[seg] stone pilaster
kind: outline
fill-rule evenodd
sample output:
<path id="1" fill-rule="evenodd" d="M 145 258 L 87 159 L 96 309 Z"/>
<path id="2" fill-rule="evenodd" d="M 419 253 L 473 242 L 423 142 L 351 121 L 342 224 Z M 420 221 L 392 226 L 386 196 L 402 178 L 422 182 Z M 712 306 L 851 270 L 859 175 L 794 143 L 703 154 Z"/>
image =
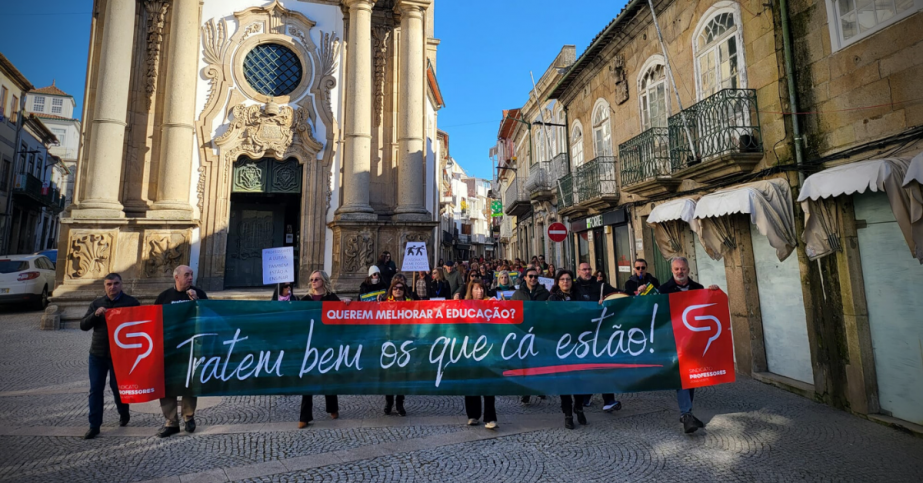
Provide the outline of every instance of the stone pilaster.
<path id="1" fill-rule="evenodd" d="M 199 0 L 175 0 L 169 46 L 169 69 L 163 94 L 165 100 L 162 133 L 161 154 L 157 184 L 156 200 L 147 214 L 148 219 L 192 220 L 193 212 L 189 199 L 194 129 L 194 107 L 197 77 L 197 54 L 199 43 Z"/>
<path id="2" fill-rule="evenodd" d="M 371 17 L 374 0 L 346 0 L 344 3 L 349 7 L 349 27 L 347 49 L 347 69 L 345 123 L 345 151 L 343 159 L 343 204 L 337 211 L 337 220 L 373 221 L 378 218 L 369 204 L 372 108 L 373 87 L 371 40 Z"/>
<path id="3" fill-rule="evenodd" d="M 72 218 L 87 219 L 101 219 L 124 218 L 123 207 L 118 198 L 119 194 L 132 60 L 133 40 L 135 29 L 135 11 L 137 2 L 133 0 L 111 0 L 107 2 L 103 29 L 94 109 L 90 129 L 91 133 L 87 159 L 87 168 L 83 199 L 72 213 Z"/>
<path id="4" fill-rule="evenodd" d="M 399 110 L 399 148 L 398 205 L 395 211 L 397 220 L 416 221 L 427 220 L 431 218 L 425 207 L 424 156 L 425 78 L 425 60 L 423 19 L 424 11 L 430 4 L 430 0 L 399 0 L 396 7 L 401 13 L 400 63 L 399 84 L 403 88 Z"/>

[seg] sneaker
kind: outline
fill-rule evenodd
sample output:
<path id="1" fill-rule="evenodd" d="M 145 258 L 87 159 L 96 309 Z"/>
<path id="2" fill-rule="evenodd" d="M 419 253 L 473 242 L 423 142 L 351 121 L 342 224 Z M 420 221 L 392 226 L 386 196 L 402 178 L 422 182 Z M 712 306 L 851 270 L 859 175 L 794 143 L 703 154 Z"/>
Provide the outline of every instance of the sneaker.
<path id="1" fill-rule="evenodd" d="M 177 426 L 172 427 L 168 426 L 164 426 L 157 432 L 157 436 L 161 438 L 169 437 L 170 436 L 176 434 L 180 432 L 180 428 Z"/>
<path id="2" fill-rule="evenodd" d="M 608 412 L 616 411 L 621 409 L 622 408 L 622 404 L 618 401 L 614 401 L 613 403 L 607 404 L 603 406 L 603 411 Z"/>
<path id="3" fill-rule="evenodd" d="M 471 418 L 467 420 L 467 425 L 472 426 L 476 425 L 479 423 L 478 419 Z"/>
<path id="4" fill-rule="evenodd" d="M 573 417 L 565 417 L 565 421 L 564 426 L 567 429 L 574 429 Z"/>
<path id="5" fill-rule="evenodd" d="M 493 429 L 497 428 L 498 425 L 496 421 L 490 421 L 485 424 L 485 428 L 488 429 Z"/>
<path id="6" fill-rule="evenodd" d="M 705 428 L 704 424 L 693 415 L 691 413 L 687 413 L 681 416 L 681 420 L 684 428 L 684 432 L 688 434 L 692 433 L 696 431 L 700 428 Z"/>
<path id="7" fill-rule="evenodd" d="M 83 438 L 84 439 L 86 440 L 95 438 L 96 436 L 100 434 L 100 429 L 98 428 L 90 428 L 85 434 Z"/>
<path id="8" fill-rule="evenodd" d="M 196 423 L 194 419 L 195 418 L 191 418 L 185 421 L 185 431 L 188 433 L 193 433 L 196 429 Z"/>
<path id="9" fill-rule="evenodd" d="M 578 423 L 582 425 L 586 425 L 587 424 L 587 420 L 583 411 L 575 411 Z"/>

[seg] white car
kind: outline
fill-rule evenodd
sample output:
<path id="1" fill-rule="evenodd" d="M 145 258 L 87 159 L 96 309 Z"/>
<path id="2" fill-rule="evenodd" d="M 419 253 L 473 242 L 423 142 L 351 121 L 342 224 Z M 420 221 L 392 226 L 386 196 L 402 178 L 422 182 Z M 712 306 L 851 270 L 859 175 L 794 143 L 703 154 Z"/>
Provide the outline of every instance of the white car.
<path id="1" fill-rule="evenodd" d="M 16 255 L 0 256 L 0 304 L 17 304 L 32 303 L 43 309 L 48 305 L 48 299 L 55 286 L 55 267 L 49 258 L 43 255 L 32 254 L 34 255 Z"/>

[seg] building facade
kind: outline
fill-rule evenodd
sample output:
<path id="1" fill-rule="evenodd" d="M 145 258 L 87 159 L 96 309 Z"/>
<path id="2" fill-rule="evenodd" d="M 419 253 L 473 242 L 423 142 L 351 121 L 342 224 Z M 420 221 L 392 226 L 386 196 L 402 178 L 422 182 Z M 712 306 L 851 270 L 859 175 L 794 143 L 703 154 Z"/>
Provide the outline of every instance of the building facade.
<path id="1" fill-rule="evenodd" d="M 49 152 L 61 160 L 61 166 L 67 173 L 64 184 L 58 185 L 65 197 L 65 205 L 70 204 L 73 197 L 73 193 L 78 153 L 81 145 L 80 134 L 80 121 L 75 116 L 76 102 L 72 96 L 60 90 L 54 82 L 49 86 L 32 90 L 27 93 L 26 100 L 26 106 L 28 111 L 40 119 L 45 124 L 58 140 L 57 144 L 49 148 Z"/>
<path id="2" fill-rule="evenodd" d="M 437 40 L 433 38 L 433 2 L 425 0 L 329 0 L 273 2 L 189 0 L 164 1 L 98 0 L 94 9 L 81 149 L 74 198 L 60 237 L 67 242 L 65 262 L 59 264 L 56 300 L 68 316 L 93 295 L 92 287 L 109 271 L 121 272 L 129 290 L 145 299 L 171 284 L 173 267 L 186 263 L 194 269 L 196 285 L 210 291 L 262 285 L 261 250 L 292 245 L 296 262 L 296 283 L 304 284 L 313 270 L 327 270 L 338 293 L 354 293 L 381 251 L 390 251 L 399 265 L 406 241 L 425 241 L 430 249 L 437 244 L 436 148 L 437 112 L 443 103 L 435 77 Z"/>
<path id="3" fill-rule="evenodd" d="M 923 193 L 923 133 L 920 128 L 922 112 L 912 86 L 923 74 L 917 52 L 923 43 L 923 3 L 908 1 L 862 7 L 859 3 L 802 0 L 769 4 L 721 0 L 696 3 L 631 1 L 596 37 L 550 91 L 547 99 L 559 102 L 565 115 L 568 172 L 557 179 L 556 209 L 570 229 L 574 263 L 587 262 L 608 274 L 611 283 L 624 287 L 635 258 L 643 257 L 660 281 L 670 278 L 670 257 L 687 257 L 694 280 L 719 286 L 729 294 L 737 371 L 743 374 L 886 423 L 919 429 L 923 421 L 923 362 L 918 343 L 923 337 L 915 316 L 922 308 L 913 292 L 923 280 Z M 500 139 L 522 153 L 520 138 L 507 136 L 502 124 Z M 515 237 L 506 238 L 516 251 Z"/>

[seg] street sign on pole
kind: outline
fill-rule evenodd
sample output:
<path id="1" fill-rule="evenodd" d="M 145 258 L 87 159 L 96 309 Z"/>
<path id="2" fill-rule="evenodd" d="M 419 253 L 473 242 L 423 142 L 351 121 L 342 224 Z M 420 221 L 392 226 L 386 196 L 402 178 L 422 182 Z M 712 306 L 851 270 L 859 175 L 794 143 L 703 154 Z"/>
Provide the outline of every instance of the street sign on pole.
<path id="1" fill-rule="evenodd" d="M 554 242 L 561 242 L 567 239 L 567 229 L 565 225 L 561 223 L 557 222 L 548 226 L 547 232 L 549 239 Z"/>

